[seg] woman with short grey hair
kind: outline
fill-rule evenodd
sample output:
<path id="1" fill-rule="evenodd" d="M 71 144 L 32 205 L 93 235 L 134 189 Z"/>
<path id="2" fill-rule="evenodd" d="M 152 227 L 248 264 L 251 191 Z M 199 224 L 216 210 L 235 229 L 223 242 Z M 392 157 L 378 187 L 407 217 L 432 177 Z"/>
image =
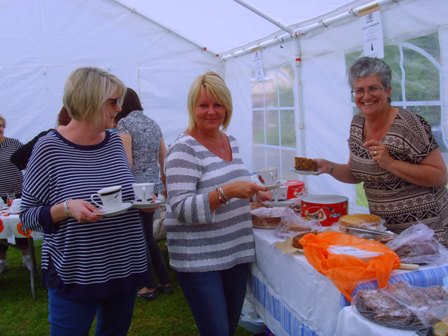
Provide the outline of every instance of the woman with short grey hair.
<path id="1" fill-rule="evenodd" d="M 319 173 L 328 173 L 338 180 L 347 183 L 363 183 L 370 212 L 384 219 L 386 228 L 394 232 L 399 233 L 417 223 L 424 223 L 433 230 L 435 238 L 448 247 L 448 193 L 446 187 L 448 180 L 447 169 L 437 142 L 431 130 L 431 125 L 421 116 L 410 110 L 397 107 L 391 105 L 392 88 L 391 83 L 392 73 L 389 65 L 380 59 L 369 57 L 360 57 L 352 64 L 348 73 L 348 80 L 355 103 L 359 110 L 352 120 L 348 142 L 350 153 L 349 163 L 341 164 L 317 158 Z"/>

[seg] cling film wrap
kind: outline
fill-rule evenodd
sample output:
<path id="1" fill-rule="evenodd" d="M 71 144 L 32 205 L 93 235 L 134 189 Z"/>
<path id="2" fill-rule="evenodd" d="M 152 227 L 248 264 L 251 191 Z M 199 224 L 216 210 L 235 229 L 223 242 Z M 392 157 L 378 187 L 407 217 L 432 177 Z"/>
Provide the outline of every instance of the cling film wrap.
<path id="1" fill-rule="evenodd" d="M 275 233 L 277 237 L 284 239 L 291 237 L 303 232 L 322 232 L 322 227 L 318 220 L 308 220 L 302 217 L 297 215 L 291 208 L 286 207 L 281 213 L 281 219 L 279 225 L 275 228 Z"/>
<path id="2" fill-rule="evenodd" d="M 359 282 L 377 280 L 379 289 L 385 287 L 388 283 L 392 270 L 400 268 L 400 260 L 397 254 L 384 245 L 378 242 L 357 237 L 339 232 L 326 231 L 318 234 L 310 233 L 304 236 L 300 241 L 303 246 L 304 254 L 310 264 L 318 271 L 329 278 L 347 299 L 351 302 L 352 298 L 351 294 Z M 327 250 L 332 246 L 338 246 L 349 247 L 361 250 L 367 253 L 376 252 L 374 257 L 367 259 L 345 254 L 332 254 Z"/>
<path id="3" fill-rule="evenodd" d="M 423 265 L 429 264 L 434 265 L 442 264 L 448 262 L 448 250 L 434 238 L 434 231 L 426 225 L 422 223 L 417 223 L 403 231 L 387 244 L 388 247 L 394 251 L 400 256 L 401 262 L 406 263 L 411 263 Z"/>
<path id="4" fill-rule="evenodd" d="M 352 302 L 361 315 L 374 322 L 387 327 L 410 330 L 414 330 L 419 335 L 433 335 L 432 328 L 435 324 L 445 319 L 448 315 L 448 294 L 443 286 L 422 287 L 412 286 L 405 282 L 401 281 L 380 289 L 362 289 L 358 291 Z"/>

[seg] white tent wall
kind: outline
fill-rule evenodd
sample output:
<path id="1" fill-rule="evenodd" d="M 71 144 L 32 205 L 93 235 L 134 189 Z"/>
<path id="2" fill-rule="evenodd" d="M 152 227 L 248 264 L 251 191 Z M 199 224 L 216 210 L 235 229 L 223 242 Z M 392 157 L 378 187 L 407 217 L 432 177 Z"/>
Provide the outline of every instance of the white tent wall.
<path id="1" fill-rule="evenodd" d="M 189 86 L 197 75 L 211 69 L 220 71 L 220 59 L 176 35 L 113 0 L 72 0 L 68 1 L 48 0 L 26 0 L 4 1 L 0 3 L 0 40 L 2 45 L 0 56 L 0 75 L 2 108 L 0 112 L 7 120 L 6 135 L 26 142 L 41 131 L 55 126 L 57 114 L 62 105 L 63 85 L 70 72 L 81 66 L 98 66 L 109 70 L 140 94 L 146 113 L 159 122 L 168 144 L 187 126 L 186 97 Z"/>
<path id="2" fill-rule="evenodd" d="M 300 141 L 302 131 L 305 148 L 297 147 L 297 154 L 313 158 L 322 157 L 335 162 L 343 163 L 348 161 L 348 140 L 350 123 L 352 116 L 352 104 L 350 90 L 346 78 L 345 53 L 363 50 L 361 24 L 359 18 L 346 19 L 344 24 L 336 25 L 310 33 L 295 40 L 282 44 L 282 49 L 278 44 L 262 50 L 264 68 L 279 66 L 288 61 L 292 65 L 299 49 L 302 60 L 298 73 L 302 76 L 296 81 L 302 84 L 298 91 L 302 100 L 304 118 L 303 129 L 298 127 L 301 122 L 297 111 L 296 119 L 297 137 Z M 447 114 L 447 68 L 448 52 L 447 48 L 448 4 L 445 0 L 420 0 L 418 1 L 401 1 L 398 5 L 390 4 L 381 7 L 383 30 L 385 44 L 392 44 L 407 38 L 412 38 L 432 32 L 438 32 L 441 46 L 442 82 L 442 114 Z M 239 114 L 250 110 L 250 93 L 247 89 L 250 75 L 255 68 L 252 53 L 226 60 L 226 79 L 231 87 Z M 305 180 L 309 194 L 337 194 L 349 196 L 351 205 L 355 204 L 356 195 L 355 186 L 339 182 L 327 175 L 298 178 Z M 246 162 L 251 163 L 252 131 L 250 118 L 244 117 L 247 124 L 233 123 L 232 131 L 243 144 L 241 150 L 245 154 Z M 444 127 L 448 126 L 445 119 Z"/>
<path id="3" fill-rule="evenodd" d="M 227 58 L 222 64 L 219 57 L 204 50 L 115 0 L 18 0 L 12 1 L 0 0 L 0 76 L 2 108 L 0 112 L 7 120 L 6 135 L 26 142 L 42 130 L 53 127 L 62 102 L 63 85 L 69 73 L 79 66 L 93 65 L 103 67 L 120 77 L 126 84 L 139 92 L 146 112 L 159 123 L 169 145 L 186 126 L 188 119 L 186 105 L 188 88 L 195 77 L 209 69 L 223 73 L 233 95 L 234 115 L 229 130 L 239 141 L 243 158 L 251 171 L 254 167 L 252 160 L 252 122 L 251 79 L 255 66 L 253 53 Z M 309 157 L 323 157 L 336 162 L 348 162 L 347 140 L 352 112 L 350 90 L 346 81 L 345 54 L 362 49 L 361 23 L 357 18 L 348 16 L 338 23 L 331 23 L 327 29 L 319 28 L 293 40 L 260 49 L 265 70 L 288 64 L 295 69 L 297 86 L 295 90 L 296 106 L 297 154 Z M 448 2 L 444 0 L 400 0 L 397 5 L 391 0 L 381 7 L 381 13 L 385 43 L 389 44 L 437 31 L 440 40 L 443 126 L 448 135 L 447 109 L 448 89 L 447 81 L 448 47 Z M 356 195 L 354 186 L 338 182 L 326 175 L 303 177 L 311 194 L 326 193 L 348 195 L 352 203 Z M 352 8 L 365 4 L 366 0 L 350 2 Z M 218 36 L 210 33 L 213 38 L 233 38 L 223 32 Z M 297 56 L 301 56 L 301 62 L 295 62 Z M 194 19 L 185 13 L 186 20 Z"/>

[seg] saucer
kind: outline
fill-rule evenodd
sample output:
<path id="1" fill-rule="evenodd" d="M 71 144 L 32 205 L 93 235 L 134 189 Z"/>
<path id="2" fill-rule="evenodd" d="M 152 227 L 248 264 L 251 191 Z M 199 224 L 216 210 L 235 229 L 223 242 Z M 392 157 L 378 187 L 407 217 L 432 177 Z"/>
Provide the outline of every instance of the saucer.
<path id="1" fill-rule="evenodd" d="M 297 203 L 297 199 L 288 199 L 286 200 L 282 200 L 274 201 L 276 200 L 262 202 L 264 205 L 268 207 L 286 207 L 292 204 Z M 300 204 L 300 201 L 299 202 Z"/>
<path id="2" fill-rule="evenodd" d="M 110 210 L 106 211 L 105 210 L 101 210 L 101 215 L 105 217 L 109 217 L 125 213 L 130 208 L 133 206 L 133 203 L 129 202 L 124 202 L 119 209 Z"/>
<path id="3" fill-rule="evenodd" d="M 316 171 L 304 171 L 302 170 L 290 169 L 294 172 L 300 175 L 319 175 L 320 173 Z"/>
<path id="4" fill-rule="evenodd" d="M 160 205 L 164 204 L 164 201 L 159 199 L 148 202 L 141 202 L 133 201 L 133 207 L 139 209 L 147 209 L 159 207 Z"/>
<path id="5" fill-rule="evenodd" d="M 277 184 L 271 185 L 262 185 L 265 187 L 269 190 L 273 190 L 279 188 L 282 184 L 283 186 L 284 182 L 280 182 L 280 180 Z"/>

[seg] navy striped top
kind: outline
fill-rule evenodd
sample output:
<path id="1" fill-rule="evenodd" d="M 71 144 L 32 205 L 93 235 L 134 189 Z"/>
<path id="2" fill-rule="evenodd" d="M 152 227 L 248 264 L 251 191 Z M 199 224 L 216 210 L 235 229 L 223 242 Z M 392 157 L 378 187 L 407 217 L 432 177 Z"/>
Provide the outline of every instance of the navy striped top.
<path id="1" fill-rule="evenodd" d="M 210 208 L 208 193 L 229 182 L 250 181 L 249 173 L 242 160 L 235 137 L 229 136 L 232 153 L 232 161 L 228 162 L 218 157 L 189 135 L 184 135 L 173 144 L 169 150 L 165 167 L 166 171 L 168 198 L 166 217 L 164 223 L 167 233 L 167 240 L 170 264 L 175 270 L 183 272 L 197 272 L 221 270 L 228 269 L 238 264 L 254 261 L 254 239 L 248 199 L 232 199 L 229 203 L 222 205 L 212 212 Z"/>
<path id="2" fill-rule="evenodd" d="M 23 174 L 10 160 L 11 155 L 19 148 L 22 147 L 22 143 L 18 140 L 13 138 L 9 138 L 5 137 L 3 141 L 0 142 L 0 181 L 1 179 L 0 188 L 0 197 L 5 197 L 7 193 L 13 192 L 18 195 L 22 192 Z"/>
<path id="3" fill-rule="evenodd" d="M 34 147 L 26 172 L 22 197 L 21 221 L 26 228 L 45 232 L 42 250 L 42 259 L 43 279 L 49 287 L 57 288 L 60 295 L 69 299 L 86 299 L 101 298 L 127 291 L 144 284 L 147 267 L 146 248 L 138 211 L 132 208 L 123 214 L 104 218 L 95 223 L 79 223 L 72 218 L 54 224 L 50 215 L 50 207 L 67 199 L 83 199 L 90 202 L 90 195 L 105 187 L 116 185 L 122 185 L 123 202 L 131 202 L 134 198 L 132 187 L 134 179 L 129 169 L 122 142 L 118 135 L 107 131 L 104 141 L 96 145 L 83 146 L 75 144 L 62 137 L 57 131 L 53 130 L 39 140 Z"/>

